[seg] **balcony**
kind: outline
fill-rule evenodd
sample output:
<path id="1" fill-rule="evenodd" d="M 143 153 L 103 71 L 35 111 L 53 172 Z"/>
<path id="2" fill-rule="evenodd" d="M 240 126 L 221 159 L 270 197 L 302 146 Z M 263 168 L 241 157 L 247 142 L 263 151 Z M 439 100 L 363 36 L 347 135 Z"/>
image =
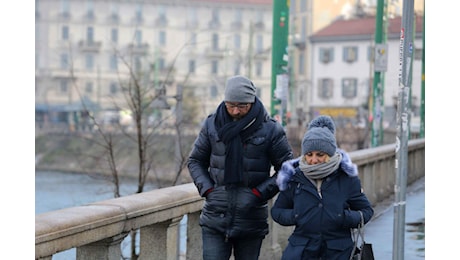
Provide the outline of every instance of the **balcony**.
<path id="1" fill-rule="evenodd" d="M 69 12 L 65 11 L 66 12 L 62 12 L 58 14 L 58 17 L 60 21 L 69 21 L 71 17 L 71 14 Z"/>
<path id="2" fill-rule="evenodd" d="M 197 29 L 199 26 L 199 22 L 195 20 L 193 20 L 188 22 L 187 22 L 185 26 L 186 28 L 191 29 Z"/>
<path id="3" fill-rule="evenodd" d="M 256 22 L 254 25 L 254 29 L 257 31 L 261 31 L 265 30 L 265 24 L 262 22 Z"/>
<path id="4" fill-rule="evenodd" d="M 84 22 L 88 22 L 90 23 L 95 22 L 95 15 L 93 11 L 89 11 L 83 16 L 83 20 Z"/>
<path id="5" fill-rule="evenodd" d="M 168 24 L 168 20 L 165 16 L 162 16 L 158 17 L 155 21 L 155 26 L 158 27 L 163 28 L 167 26 Z"/>
<path id="6" fill-rule="evenodd" d="M 99 40 L 98 42 L 92 41 L 81 40 L 78 45 L 81 51 L 84 52 L 99 52 L 102 44 Z"/>
<path id="7" fill-rule="evenodd" d="M 261 60 L 265 61 L 269 59 L 270 55 L 270 50 L 272 49 L 268 49 L 266 50 L 259 50 L 255 52 L 254 57 L 255 60 Z"/>
<path id="8" fill-rule="evenodd" d="M 110 14 L 108 18 L 108 21 L 113 24 L 118 24 L 120 21 L 120 16 L 118 14 L 112 13 L 114 14 Z"/>
<path id="9" fill-rule="evenodd" d="M 233 30 L 241 30 L 243 29 L 243 25 L 241 21 L 234 21 L 233 23 L 232 21 L 231 28 Z"/>
<path id="10" fill-rule="evenodd" d="M 222 59 L 224 57 L 225 53 L 225 51 L 217 48 L 213 48 L 209 47 L 210 48 L 206 48 L 205 51 L 204 55 L 208 58 L 213 59 Z"/>
<path id="11" fill-rule="evenodd" d="M 130 44 L 129 43 L 128 48 L 132 54 L 141 55 L 146 55 L 148 53 L 149 49 L 149 44 L 147 43 L 143 43 L 141 44 Z"/>
<path id="12" fill-rule="evenodd" d="M 208 28 L 211 29 L 218 29 L 222 26 L 221 25 L 220 21 L 216 20 L 211 20 L 208 24 Z"/>

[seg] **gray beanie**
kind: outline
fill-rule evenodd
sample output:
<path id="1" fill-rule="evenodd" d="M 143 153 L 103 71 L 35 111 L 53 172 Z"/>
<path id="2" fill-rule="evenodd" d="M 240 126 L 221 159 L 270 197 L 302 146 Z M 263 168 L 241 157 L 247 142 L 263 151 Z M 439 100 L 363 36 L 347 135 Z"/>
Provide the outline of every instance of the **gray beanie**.
<path id="1" fill-rule="evenodd" d="M 323 115 L 320 115 L 310 122 L 307 132 L 306 132 L 302 141 L 302 155 L 312 151 L 321 151 L 326 153 L 330 156 L 333 156 L 335 154 L 337 147 L 335 136 L 335 126 L 333 121 L 331 117 Z"/>
<path id="2" fill-rule="evenodd" d="M 238 75 L 229 78 L 226 83 L 225 94 L 224 101 L 232 102 L 247 103 L 254 103 L 256 94 L 256 88 L 251 80 L 243 76 Z"/>

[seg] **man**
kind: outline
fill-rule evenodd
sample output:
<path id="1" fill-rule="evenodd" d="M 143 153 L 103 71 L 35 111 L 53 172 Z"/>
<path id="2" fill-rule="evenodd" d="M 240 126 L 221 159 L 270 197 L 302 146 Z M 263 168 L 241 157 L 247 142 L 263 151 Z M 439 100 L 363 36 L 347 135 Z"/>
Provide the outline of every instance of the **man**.
<path id="1" fill-rule="evenodd" d="M 203 255 L 203 260 L 218 260 L 229 259 L 233 249 L 234 260 L 255 260 L 259 257 L 262 241 L 268 233 L 268 208 L 267 201 L 279 192 L 276 182 L 276 175 L 270 176 L 270 168 L 274 165 L 275 173 L 279 170 L 283 162 L 294 158 L 284 130 L 280 124 L 269 116 L 262 103 L 256 95 L 256 88 L 251 80 L 243 76 L 233 76 L 228 79 L 226 84 L 224 101 L 218 106 L 216 112 L 208 116 L 195 142 L 188 161 L 188 168 L 200 195 L 206 198 L 200 218 L 200 226 L 202 227 Z"/>

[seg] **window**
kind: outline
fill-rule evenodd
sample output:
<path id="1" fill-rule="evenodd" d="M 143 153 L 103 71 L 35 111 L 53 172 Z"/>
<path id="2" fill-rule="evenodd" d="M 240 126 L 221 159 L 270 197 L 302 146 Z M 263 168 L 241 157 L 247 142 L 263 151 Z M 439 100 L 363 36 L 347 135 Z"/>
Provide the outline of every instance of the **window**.
<path id="1" fill-rule="evenodd" d="M 300 52 L 299 54 L 298 63 L 298 75 L 305 75 L 305 56 L 304 52 Z"/>
<path id="2" fill-rule="evenodd" d="M 218 34 L 214 33 L 213 35 L 212 33 L 212 50 L 214 51 L 218 51 L 219 49 L 219 38 Z"/>
<path id="3" fill-rule="evenodd" d="M 318 95 L 320 98 L 327 99 L 332 97 L 333 95 L 333 80 L 329 78 L 321 78 L 323 79 L 319 79 L 318 86 Z"/>
<path id="4" fill-rule="evenodd" d="M 237 75 L 241 74 L 240 71 L 240 63 L 237 59 L 234 63 L 234 75 Z"/>
<path id="5" fill-rule="evenodd" d="M 135 33 L 135 42 L 137 46 L 141 46 L 142 44 L 142 31 L 140 30 L 136 30 Z"/>
<path id="6" fill-rule="evenodd" d="M 332 48 L 320 48 L 320 62 L 327 64 L 328 63 L 333 61 L 334 49 Z"/>
<path id="7" fill-rule="evenodd" d="M 262 53 L 263 51 L 263 36 L 261 35 L 257 35 L 256 38 L 256 53 Z"/>
<path id="8" fill-rule="evenodd" d="M 218 95 L 218 89 L 216 85 L 211 85 L 210 88 L 210 94 L 211 98 L 216 98 Z"/>
<path id="9" fill-rule="evenodd" d="M 259 30 L 263 30 L 265 28 L 264 21 L 264 12 L 259 10 L 260 11 L 257 11 L 255 20 L 254 29 Z M 291 3 L 293 2 L 292 0 Z"/>
<path id="10" fill-rule="evenodd" d="M 119 7 L 117 3 L 113 3 L 113 1 L 110 6 L 111 12 L 110 10 L 111 16 L 112 21 L 116 21 L 115 22 L 119 20 Z"/>
<path id="11" fill-rule="evenodd" d="M 218 62 L 217 60 L 213 60 L 212 62 L 211 60 L 211 74 L 216 75 L 218 74 Z"/>
<path id="12" fill-rule="evenodd" d="M 92 0 L 87 0 L 86 5 L 86 17 L 89 19 L 94 19 L 94 5 Z"/>
<path id="13" fill-rule="evenodd" d="M 232 29 L 233 29 L 237 30 L 242 28 L 242 20 L 243 10 L 241 9 L 236 9 L 234 13 L 234 21 L 232 23 Z"/>
<path id="14" fill-rule="evenodd" d="M 135 56 L 134 59 L 134 71 L 138 72 L 141 71 L 142 67 L 142 65 L 141 58 L 139 56 Z"/>
<path id="15" fill-rule="evenodd" d="M 118 90 L 118 84 L 115 82 L 111 82 L 109 86 L 109 88 L 110 94 L 115 95 L 113 94 L 117 94 Z"/>
<path id="16" fill-rule="evenodd" d="M 61 0 L 61 14 L 64 15 L 62 16 L 67 18 L 70 17 L 70 1 L 68 0 Z"/>
<path id="17" fill-rule="evenodd" d="M 190 45 L 195 46 L 197 42 L 197 33 L 193 32 L 191 34 L 190 41 Z"/>
<path id="18" fill-rule="evenodd" d="M 352 62 L 357 61 L 358 55 L 358 48 L 356 47 L 344 47 L 343 50 L 343 61 L 351 63 Z"/>
<path id="19" fill-rule="evenodd" d="M 86 82 L 85 88 L 85 92 L 88 94 L 91 94 L 93 91 L 93 83 L 91 82 Z"/>
<path id="20" fill-rule="evenodd" d="M 243 14 L 243 10 L 241 9 L 236 9 L 235 12 L 235 22 L 240 23 L 241 23 L 243 19 L 242 20 Z"/>
<path id="21" fill-rule="evenodd" d="M 369 46 L 367 49 L 367 60 L 371 62 L 375 61 L 374 60 L 374 54 L 375 56 L 374 50 L 374 46 Z"/>
<path id="22" fill-rule="evenodd" d="M 220 25 L 219 10 L 217 9 L 213 9 L 212 12 L 212 17 L 210 22 L 209 23 L 209 27 L 214 29 L 219 27 Z"/>
<path id="23" fill-rule="evenodd" d="M 87 27 L 87 42 L 90 44 L 94 42 L 94 28 L 90 26 L 91 27 Z"/>
<path id="24" fill-rule="evenodd" d="M 164 6 L 159 6 L 158 9 L 158 17 L 156 21 L 156 25 L 159 26 L 166 26 L 168 23 L 167 15 L 166 11 L 166 7 Z"/>
<path id="25" fill-rule="evenodd" d="M 93 70 L 94 66 L 94 58 L 93 54 L 87 53 L 85 56 L 85 68 L 88 70 Z"/>
<path id="26" fill-rule="evenodd" d="M 135 18 L 136 22 L 141 22 L 143 21 L 143 17 L 142 10 L 143 9 L 142 4 L 138 4 L 136 5 Z"/>
<path id="27" fill-rule="evenodd" d="M 346 78 L 342 79 L 342 97 L 347 98 L 353 98 L 357 96 L 357 79 L 355 78 Z"/>
<path id="28" fill-rule="evenodd" d="M 159 34 L 159 45 L 162 46 L 166 46 L 166 32 L 164 31 L 160 31 Z"/>
<path id="29" fill-rule="evenodd" d="M 160 70 L 164 70 L 166 67 L 165 59 L 161 57 L 159 59 L 158 57 L 158 62 L 159 68 Z"/>
<path id="30" fill-rule="evenodd" d="M 118 29 L 116 28 L 112 28 L 111 31 L 111 39 L 112 43 L 118 43 Z"/>
<path id="31" fill-rule="evenodd" d="M 197 10 L 195 8 L 191 7 L 190 7 L 188 12 L 188 16 L 187 25 L 185 25 L 189 27 L 190 28 L 196 28 L 198 25 L 198 19 Z"/>
<path id="32" fill-rule="evenodd" d="M 218 23 L 219 23 L 219 10 L 217 9 L 213 9 L 212 12 L 212 21 L 214 21 Z"/>
<path id="33" fill-rule="evenodd" d="M 234 48 L 238 50 L 242 49 L 241 48 L 241 35 L 239 34 L 235 34 L 234 37 Z"/>
<path id="34" fill-rule="evenodd" d="M 255 64 L 256 75 L 259 77 L 263 76 L 262 75 L 263 67 L 263 63 L 261 61 L 257 61 Z"/>
<path id="35" fill-rule="evenodd" d="M 69 40 L 69 27 L 67 26 L 62 26 L 62 33 L 61 31 L 62 35 L 62 40 Z"/>
<path id="36" fill-rule="evenodd" d="M 189 60 L 189 65 L 188 67 L 189 73 L 195 73 L 196 68 L 196 64 L 195 60 Z"/>
<path id="37" fill-rule="evenodd" d="M 110 69 L 113 71 L 117 71 L 118 67 L 118 60 L 116 54 L 114 54 L 110 56 Z"/>
<path id="38" fill-rule="evenodd" d="M 68 69 L 69 65 L 68 54 L 66 53 L 64 53 L 60 55 L 60 68 L 63 69 Z"/>
<path id="39" fill-rule="evenodd" d="M 65 79 L 61 79 L 60 82 L 60 93 L 64 94 L 68 92 L 68 81 Z"/>

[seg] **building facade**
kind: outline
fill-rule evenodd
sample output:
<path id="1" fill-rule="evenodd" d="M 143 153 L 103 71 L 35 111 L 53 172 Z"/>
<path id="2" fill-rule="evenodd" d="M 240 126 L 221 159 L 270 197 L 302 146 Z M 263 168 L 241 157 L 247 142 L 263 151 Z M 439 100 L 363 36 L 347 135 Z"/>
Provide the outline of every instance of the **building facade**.
<path id="1" fill-rule="evenodd" d="M 35 39 L 36 58 L 35 85 L 36 120 L 43 122 L 75 122 L 92 110 L 105 111 L 118 111 L 127 109 L 126 92 L 133 84 L 140 84 L 152 96 L 163 96 L 162 100 L 172 106 L 177 102 L 176 96 L 178 84 L 188 93 L 193 93 L 200 117 L 205 118 L 222 101 L 226 78 L 236 74 L 247 75 L 257 85 L 259 97 L 269 105 L 270 91 L 272 21 L 272 6 L 270 0 L 221 1 L 197 0 L 104 1 L 100 0 L 36 0 Z"/>
<path id="2" fill-rule="evenodd" d="M 369 110 L 372 93 L 375 64 L 376 59 L 374 38 L 375 24 L 375 17 L 365 17 L 356 19 L 340 20 L 336 21 L 311 36 L 312 52 L 312 79 L 313 87 L 309 93 L 312 115 L 328 113 L 336 117 L 348 118 L 347 122 L 358 123 L 363 123 L 367 121 L 369 113 L 364 112 Z M 401 16 L 388 19 L 388 28 L 386 34 L 386 47 L 384 48 L 386 64 L 383 74 L 382 87 L 383 109 L 384 115 L 383 120 L 384 127 L 394 126 L 396 122 L 396 103 L 399 92 L 400 48 Z M 412 85 L 411 90 L 413 115 L 417 116 L 420 105 L 422 69 L 421 57 L 422 51 L 422 17 L 417 15 L 414 21 L 415 30 L 413 42 L 414 48 L 412 65 Z"/>
<path id="3" fill-rule="evenodd" d="M 226 78 L 236 74 L 246 75 L 253 80 L 257 87 L 259 96 L 270 111 L 271 91 L 271 69 L 273 15 L 272 0 L 141 0 L 133 1 L 123 0 L 113 1 L 91 0 L 35 0 L 35 88 L 36 120 L 41 124 L 48 122 L 74 123 L 92 111 L 99 111 L 103 121 L 118 120 L 119 112 L 130 110 L 126 101 L 126 92 L 134 84 L 140 84 L 154 100 L 151 105 L 160 108 L 173 108 L 177 104 L 178 90 L 197 107 L 197 118 L 205 118 L 222 101 Z M 353 118 L 353 124 L 365 115 L 365 108 L 369 101 L 373 74 L 372 52 L 375 26 L 375 6 L 377 1 L 353 1 L 291 0 L 289 15 L 289 97 L 287 110 L 290 121 L 302 128 L 315 114 L 323 113 Z M 400 17 L 402 10 L 402 1 L 389 1 L 388 8 L 389 19 L 394 20 L 388 30 L 388 70 L 385 74 L 384 100 L 386 124 L 391 125 L 391 116 L 394 110 L 393 98 L 397 96 Z M 420 82 L 421 20 L 417 19 L 413 71 L 413 87 L 414 104 L 420 103 Z M 423 1 L 415 0 L 415 7 L 418 19 L 423 11 Z M 326 62 L 324 52 L 329 57 Z"/>
<path id="4" fill-rule="evenodd" d="M 290 55 L 291 91 L 290 107 L 292 122 L 304 124 L 317 114 L 329 114 L 340 118 L 345 117 L 347 121 L 356 124 L 361 124 L 368 119 L 369 95 L 372 95 L 374 68 L 375 17 L 377 1 L 322 1 L 318 0 L 310 1 L 291 1 Z M 386 29 L 386 39 L 388 46 L 388 70 L 384 73 L 384 126 L 394 125 L 395 115 L 395 109 L 394 98 L 398 96 L 399 48 L 403 1 L 386 1 L 385 5 Z M 416 114 L 420 101 L 422 34 L 422 24 L 424 5 L 424 0 L 415 0 L 414 4 L 415 24 L 414 44 L 415 49 L 412 67 L 413 104 Z"/>

